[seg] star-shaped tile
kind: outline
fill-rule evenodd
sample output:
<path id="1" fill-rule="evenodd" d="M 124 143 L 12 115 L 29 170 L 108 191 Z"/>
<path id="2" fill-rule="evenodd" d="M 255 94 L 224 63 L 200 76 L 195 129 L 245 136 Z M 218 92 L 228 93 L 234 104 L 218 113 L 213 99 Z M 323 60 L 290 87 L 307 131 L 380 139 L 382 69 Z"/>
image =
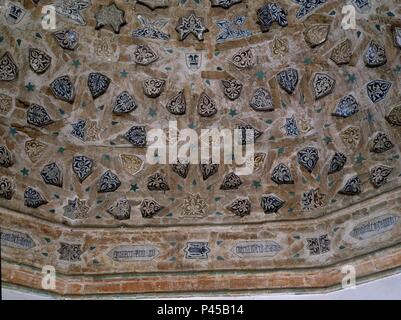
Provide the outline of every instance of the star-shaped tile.
<path id="1" fill-rule="evenodd" d="M 33 92 L 35 89 L 35 85 L 30 82 L 25 86 L 25 87 L 28 92 Z"/>
<path id="2" fill-rule="evenodd" d="M 91 1 L 89 0 L 79 0 L 75 1 L 61 0 L 57 0 L 54 6 L 57 13 L 66 17 L 70 19 L 76 23 L 82 25 L 86 25 L 86 23 L 82 15 L 81 11 L 87 8 L 91 5 Z"/>
<path id="3" fill-rule="evenodd" d="M 139 188 L 136 183 L 134 184 L 135 183 L 131 184 L 131 186 L 130 191 L 137 192 L 137 191 Z"/>
<path id="4" fill-rule="evenodd" d="M 29 175 L 29 170 L 28 169 L 24 167 L 24 168 L 20 170 L 21 174 L 25 177 Z"/>
<path id="5" fill-rule="evenodd" d="M 180 18 L 176 30 L 179 34 L 179 40 L 182 41 L 190 34 L 192 33 L 199 41 L 203 41 L 204 39 L 204 33 L 209 31 L 204 25 L 204 19 L 196 16 L 195 13 L 191 13 L 189 16 Z"/>
<path id="6" fill-rule="evenodd" d="M 125 12 L 117 7 L 115 3 L 113 3 L 101 7 L 95 15 L 96 23 L 96 29 L 99 29 L 105 26 L 109 26 L 113 29 L 115 33 L 119 33 L 121 26 L 126 24 L 125 17 L 124 19 Z"/>
<path id="7" fill-rule="evenodd" d="M 138 0 L 138 3 L 142 4 L 146 6 L 152 10 L 156 9 L 157 8 L 165 8 L 169 6 L 169 0 Z"/>

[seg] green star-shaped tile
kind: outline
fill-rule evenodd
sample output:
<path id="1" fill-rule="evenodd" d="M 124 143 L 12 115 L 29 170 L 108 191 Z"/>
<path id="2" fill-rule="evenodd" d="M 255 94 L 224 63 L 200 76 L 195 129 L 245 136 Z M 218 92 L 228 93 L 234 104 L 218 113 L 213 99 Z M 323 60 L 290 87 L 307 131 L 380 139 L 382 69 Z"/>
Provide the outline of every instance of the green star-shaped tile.
<path id="1" fill-rule="evenodd" d="M 252 183 L 253 187 L 257 189 L 260 188 L 261 188 L 262 185 L 260 180 L 256 181 L 255 179 Z"/>
<path id="2" fill-rule="evenodd" d="M 256 77 L 260 80 L 264 80 L 266 77 L 266 73 L 262 71 L 258 71 L 256 74 Z"/>
<path id="3" fill-rule="evenodd" d="M 369 124 L 371 124 L 375 121 L 374 116 L 369 110 L 367 115 L 368 116 L 364 119 L 367 120 Z"/>
<path id="4" fill-rule="evenodd" d="M 401 65 L 397 65 L 395 69 L 394 68 L 394 72 L 398 74 L 401 73 Z"/>
<path id="5" fill-rule="evenodd" d="M 305 65 L 311 65 L 313 62 L 311 58 L 309 57 L 305 57 L 304 62 Z"/>
<path id="6" fill-rule="evenodd" d="M 65 150 L 65 148 L 63 147 L 59 147 L 58 151 L 56 152 L 63 154 Z"/>
<path id="7" fill-rule="evenodd" d="M 118 7 L 115 3 L 112 3 L 108 5 L 102 5 L 98 11 L 95 15 L 96 23 L 96 29 L 99 29 L 105 26 L 111 27 L 115 33 L 119 33 L 121 27 L 126 23 L 125 17 L 125 12 Z"/>
<path id="8" fill-rule="evenodd" d="M 362 164 L 364 160 L 366 160 L 360 152 L 356 158 L 356 163 L 358 164 Z"/>
<path id="9" fill-rule="evenodd" d="M 325 136 L 323 140 L 324 140 L 327 145 L 331 143 L 332 143 L 333 139 L 331 137 L 327 136 Z"/>
<path id="10" fill-rule="evenodd" d="M 33 92 L 35 89 L 35 85 L 30 82 L 25 86 L 25 87 L 28 92 Z"/>
<path id="11" fill-rule="evenodd" d="M 229 112 L 229 114 L 231 117 L 235 117 L 238 113 L 235 109 L 231 108 Z"/>
<path id="12" fill-rule="evenodd" d="M 80 61 L 78 60 L 73 60 L 72 65 L 77 68 L 81 65 Z"/>
<path id="13" fill-rule="evenodd" d="M 131 185 L 130 191 L 137 192 L 138 189 L 139 191 L 139 188 L 136 183 L 134 184 L 133 182 Z"/>
<path id="14" fill-rule="evenodd" d="M 188 128 L 193 129 L 195 129 L 197 126 L 197 124 L 193 122 L 192 122 L 188 124 Z"/>
<path id="15" fill-rule="evenodd" d="M 128 74 L 129 73 L 125 70 L 124 70 L 120 72 L 120 77 L 123 78 L 127 78 Z"/>
<path id="16" fill-rule="evenodd" d="M 9 132 L 12 136 L 15 136 L 17 133 L 17 129 L 14 127 L 10 127 Z"/>
<path id="17" fill-rule="evenodd" d="M 151 108 L 149 110 L 149 116 L 154 117 L 157 115 L 157 111 L 155 109 Z"/>
<path id="18" fill-rule="evenodd" d="M 345 80 L 349 83 L 355 83 L 357 79 L 355 74 L 347 74 L 347 79 Z"/>
<path id="19" fill-rule="evenodd" d="M 21 174 L 24 176 L 28 176 L 29 174 L 29 170 L 28 169 L 24 167 L 24 168 L 20 170 Z"/>

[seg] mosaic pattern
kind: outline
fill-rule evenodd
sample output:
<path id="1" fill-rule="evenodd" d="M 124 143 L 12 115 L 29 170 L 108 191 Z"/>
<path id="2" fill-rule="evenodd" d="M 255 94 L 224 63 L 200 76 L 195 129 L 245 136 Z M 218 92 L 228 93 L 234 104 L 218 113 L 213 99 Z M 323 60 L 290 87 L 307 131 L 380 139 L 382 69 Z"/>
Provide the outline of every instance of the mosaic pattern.
<path id="1" fill-rule="evenodd" d="M 169 0 L 138 0 L 138 3 L 142 4 L 150 8 L 150 9 L 154 10 L 157 8 L 167 8 L 169 5 Z"/>
<path id="2" fill-rule="evenodd" d="M 77 32 L 73 30 L 69 29 L 65 29 L 57 31 L 53 34 L 55 39 L 61 48 L 69 50 L 75 50 L 78 45 L 79 41 L 79 36 Z"/>
<path id="3" fill-rule="evenodd" d="M 15 3 L 10 2 L 8 3 L 7 4 L 6 11 L 5 13 L 6 21 L 11 24 L 17 24 L 22 21 L 26 13 L 26 10 L 21 6 Z"/>
<path id="4" fill-rule="evenodd" d="M 216 174 L 218 172 L 219 166 L 218 164 L 209 163 L 207 164 L 200 164 L 200 170 L 202 174 L 203 180 L 207 180 L 208 179 L 212 176 Z"/>
<path id="5" fill-rule="evenodd" d="M 268 32 L 272 26 L 273 22 L 275 22 L 282 27 L 288 26 L 287 15 L 287 11 L 277 3 L 268 3 L 264 5 L 264 6 L 257 10 L 257 18 L 258 18 L 257 22 L 260 26 L 262 32 Z"/>
<path id="6" fill-rule="evenodd" d="M 176 30 L 179 34 L 179 40 L 183 41 L 184 40 L 191 34 L 196 37 L 199 41 L 203 41 L 204 39 L 204 33 L 209 31 L 208 30 L 204 25 L 204 19 L 197 16 L 193 13 L 189 15 L 189 16 L 180 18 Z"/>
<path id="7" fill-rule="evenodd" d="M 129 1 L 52 0 L 47 3 L 57 6 L 57 30 L 42 30 L 40 21 L 42 1 L 8 2 L 3 10 L 0 61 L 0 207 L 2 254 L 2 282 L 43 290 L 38 266 L 53 265 L 62 277 L 54 292 L 69 296 L 99 295 L 127 296 L 133 294 L 153 296 L 178 292 L 229 292 L 233 287 L 240 292 L 334 288 L 342 277 L 340 268 L 350 261 L 369 280 L 399 269 L 400 217 L 400 165 L 399 129 L 401 125 L 400 89 L 399 85 L 401 36 L 395 0 L 387 0 L 380 4 L 366 0 L 351 0 L 357 11 L 357 30 L 344 30 L 341 1 L 241 1 L 237 0 Z M 221 160 L 190 162 L 180 155 L 177 163 L 164 163 L 163 148 L 152 153 L 154 129 L 163 131 L 169 143 L 178 142 L 184 129 L 198 134 L 199 139 L 186 142 L 191 152 L 207 139 L 203 129 L 239 130 L 239 137 L 224 137 L 220 143 L 232 140 L 234 149 L 219 153 Z M 75 286 L 83 275 L 86 286 Z M 109 275 L 106 285 L 98 274 Z"/>
<path id="8" fill-rule="evenodd" d="M 147 142 L 146 139 L 146 131 L 145 127 L 141 126 L 134 126 L 129 129 L 129 131 L 125 133 L 124 138 L 128 141 L 135 147 L 145 147 Z"/>
<path id="9" fill-rule="evenodd" d="M 186 112 L 186 101 L 185 96 L 183 91 L 180 91 L 179 93 L 174 96 L 170 98 L 166 106 L 166 108 L 171 114 L 176 115 L 184 115 Z"/>
<path id="10" fill-rule="evenodd" d="M 36 104 L 31 104 L 27 111 L 27 123 L 39 127 L 43 127 L 53 123 L 53 121 L 48 113 L 45 108 Z"/>
<path id="11" fill-rule="evenodd" d="M 81 25 L 85 25 L 87 23 L 86 22 L 83 17 L 81 11 L 87 8 L 91 5 L 91 1 L 89 0 L 80 0 L 76 1 L 66 0 L 57 0 L 55 4 L 55 8 L 57 13 L 70 19 L 76 23 Z"/>
<path id="12" fill-rule="evenodd" d="M 157 79 L 149 78 L 150 79 L 145 79 L 143 83 L 143 87 L 145 95 L 151 98 L 156 98 L 160 96 L 164 90 L 166 81 L 161 79 Z"/>
<path id="13" fill-rule="evenodd" d="M 207 242 L 188 242 L 186 247 L 184 250 L 186 254 L 185 258 L 188 259 L 208 259 L 208 254 L 211 251 L 209 247 Z"/>
<path id="14" fill-rule="evenodd" d="M 371 41 L 366 51 L 364 59 L 365 63 L 368 67 L 378 67 L 383 65 L 387 63 L 387 58 L 386 54 L 385 49 L 381 44 L 375 41 Z"/>
<path id="15" fill-rule="evenodd" d="M 338 192 L 341 194 L 352 196 L 360 194 L 362 192 L 361 181 L 359 177 L 357 176 L 351 178 L 346 181 L 344 187 Z"/>
<path id="16" fill-rule="evenodd" d="M 249 215 L 250 215 L 251 211 L 251 202 L 246 198 L 242 199 L 238 199 L 233 202 L 227 207 L 228 209 L 229 210 L 237 216 L 242 217 Z"/>
<path id="17" fill-rule="evenodd" d="M 269 214 L 276 213 L 285 205 L 285 202 L 275 195 L 265 195 L 267 196 L 263 196 L 261 202 L 261 206 L 265 214 Z"/>
<path id="18" fill-rule="evenodd" d="M 275 167 L 272 173 L 271 179 L 276 183 L 280 185 L 281 184 L 294 184 L 294 182 L 290 169 L 285 165 L 281 163 Z"/>
<path id="19" fill-rule="evenodd" d="M 106 92 L 110 84 L 110 79 L 106 76 L 100 73 L 90 73 L 88 77 L 88 79 L 87 84 L 93 98 L 94 99 L 98 98 Z"/>
<path id="20" fill-rule="evenodd" d="M 10 111 L 12 110 L 13 104 L 13 100 L 10 96 L 3 94 L 0 93 L 0 115 L 7 116 Z"/>
<path id="21" fill-rule="evenodd" d="M 298 163 L 309 172 L 311 173 L 317 164 L 319 159 L 319 155 L 317 149 L 313 147 L 306 147 L 298 152 L 297 155 Z"/>
<path id="22" fill-rule="evenodd" d="M 327 234 L 318 237 L 310 238 L 307 239 L 307 247 L 309 251 L 310 255 L 319 255 L 324 254 L 330 251 L 330 246 L 331 242 Z"/>
<path id="23" fill-rule="evenodd" d="M 149 177 L 148 176 L 147 186 L 150 191 L 166 191 L 170 190 L 170 189 L 167 182 L 165 178 L 162 174 L 158 173 L 156 173 Z"/>
<path id="24" fill-rule="evenodd" d="M 303 18 L 327 2 L 327 0 L 293 0 L 293 2 L 294 2 L 300 6 L 300 7 L 297 13 L 296 12 L 296 17 L 299 19 Z"/>
<path id="25" fill-rule="evenodd" d="M 399 105 L 394 107 L 393 107 L 390 112 L 386 117 L 386 120 L 391 124 L 395 126 L 401 126 L 401 105 Z"/>
<path id="26" fill-rule="evenodd" d="M 327 74 L 321 73 L 317 73 L 314 77 L 312 86 L 313 86 L 314 95 L 316 100 L 320 99 L 332 93 L 335 87 L 336 82 L 332 77 Z"/>
<path id="27" fill-rule="evenodd" d="M 134 175 L 140 171 L 143 165 L 143 160 L 137 156 L 135 155 L 131 155 L 123 154 L 121 155 L 120 155 L 123 167 L 129 174 Z"/>
<path id="28" fill-rule="evenodd" d="M 244 16 L 238 16 L 232 20 L 224 19 L 225 20 L 220 20 L 216 22 L 217 26 L 219 27 L 221 31 L 216 38 L 216 42 L 220 43 L 227 41 L 250 37 L 252 35 L 252 31 L 244 28 L 243 27 L 247 18 Z"/>
<path id="29" fill-rule="evenodd" d="M 386 134 L 382 132 L 378 132 L 373 138 L 371 142 L 371 152 L 378 153 L 383 153 L 390 150 L 394 147 L 393 143 Z"/>
<path id="30" fill-rule="evenodd" d="M 107 209 L 107 212 L 112 215 L 115 219 L 120 220 L 126 220 L 130 219 L 131 207 L 129 201 L 125 198 L 121 198 L 116 201 L 111 207 Z"/>
<path id="31" fill-rule="evenodd" d="M 137 104 L 134 98 L 126 91 L 125 91 L 121 93 L 116 97 L 116 98 L 113 105 L 113 112 L 117 114 L 122 114 L 129 113 L 133 111 L 137 108 Z"/>
<path id="32" fill-rule="evenodd" d="M 163 208 L 162 206 L 155 201 L 151 199 L 144 199 L 141 204 L 140 206 L 140 210 L 143 218 L 151 218 L 155 215 L 159 213 Z"/>
<path id="33" fill-rule="evenodd" d="M 185 163 L 183 160 L 182 162 L 178 160 L 177 163 L 178 164 L 171 164 L 171 169 L 181 177 L 185 179 L 188 175 L 190 165 L 188 164 L 190 163 Z"/>
<path id="34" fill-rule="evenodd" d="M 51 91 L 52 89 L 53 94 L 56 98 L 66 102 L 73 103 L 75 98 L 75 88 L 73 83 L 68 75 L 64 75 L 55 79 L 50 85 Z"/>
<path id="35" fill-rule="evenodd" d="M 121 182 L 116 174 L 109 170 L 104 173 L 103 173 L 98 182 L 97 187 L 98 192 L 102 193 L 109 192 L 113 192 L 117 190 L 120 186 Z"/>
<path id="36" fill-rule="evenodd" d="M 352 44 L 351 40 L 347 39 L 346 39 L 335 47 L 332 51 L 331 54 L 330 59 L 333 61 L 338 65 L 342 65 L 347 64 L 351 61 L 352 55 Z"/>
<path id="37" fill-rule="evenodd" d="M 138 15 L 138 19 L 141 23 L 141 27 L 137 29 L 132 32 L 132 36 L 135 38 L 145 38 L 163 40 L 168 40 L 170 37 L 170 35 L 163 32 L 162 30 L 166 25 L 168 23 L 168 19 L 164 19 L 150 20 L 143 16 Z"/>
<path id="38" fill-rule="evenodd" d="M 8 51 L 0 58 L 0 81 L 11 81 L 17 79 L 18 75 L 18 68 L 11 55 Z"/>
<path id="39" fill-rule="evenodd" d="M 242 184 L 240 177 L 233 172 L 231 172 L 225 176 L 222 183 L 220 187 L 221 190 L 231 190 L 238 189 Z"/>
<path id="40" fill-rule="evenodd" d="M 210 117 L 216 114 L 217 112 L 217 106 L 215 101 L 205 93 L 203 92 L 200 97 L 198 102 L 197 111 L 198 109 L 198 114 L 203 117 Z"/>
<path id="41" fill-rule="evenodd" d="M 134 62 L 140 65 L 146 66 L 158 60 L 159 58 L 157 54 L 150 46 L 146 45 L 138 45 L 133 53 L 132 57 Z"/>
<path id="42" fill-rule="evenodd" d="M 304 33 L 304 37 L 307 44 L 312 48 L 316 47 L 326 42 L 329 33 L 330 27 L 330 25 L 324 24 L 316 24 L 318 25 L 313 25 L 306 29 Z"/>
<path id="43" fill-rule="evenodd" d="M 226 97 L 231 100 L 235 100 L 239 98 L 241 94 L 243 86 L 243 84 L 238 80 L 233 79 L 231 80 L 222 80 L 221 82 L 223 87 L 223 91 Z"/>
<path id="44" fill-rule="evenodd" d="M 40 174 L 41 174 L 43 181 L 47 184 L 56 186 L 61 188 L 63 185 L 63 175 L 61 170 L 56 163 L 53 162 L 43 167 L 43 168 Z"/>
<path id="45" fill-rule="evenodd" d="M 14 164 L 14 159 L 13 155 L 9 149 L 6 147 L 8 146 L 0 145 L 0 165 L 5 168 L 9 168 L 10 167 Z"/>
<path id="46" fill-rule="evenodd" d="M 87 206 L 85 201 L 81 201 L 80 199 L 76 198 L 73 200 L 68 200 L 68 204 L 63 208 L 64 210 L 64 217 L 68 218 L 72 220 L 79 220 L 88 218 L 89 207 Z"/>
<path id="47" fill-rule="evenodd" d="M 101 6 L 99 10 L 95 15 L 96 23 L 96 30 L 107 26 L 111 28 L 115 33 L 119 33 L 122 26 L 126 24 L 125 17 L 125 12 L 118 7 L 114 2 L 108 5 Z"/>
<path id="48" fill-rule="evenodd" d="M 41 156 L 42 156 L 46 149 L 47 145 L 38 140 L 33 139 L 25 142 L 25 152 L 33 163 L 37 162 Z"/>
<path id="49" fill-rule="evenodd" d="M 272 98 L 270 93 L 267 89 L 263 88 L 258 88 L 255 92 L 250 103 L 250 105 L 254 110 L 259 111 L 273 111 L 274 109 Z"/>
<path id="50" fill-rule="evenodd" d="M 60 243 L 60 247 L 57 251 L 59 254 L 59 259 L 62 260 L 69 262 L 76 262 L 81 261 L 81 256 L 83 253 L 82 249 L 80 244 L 72 244 L 61 242 Z"/>
<path id="51" fill-rule="evenodd" d="M 241 50 L 234 54 L 234 55 L 231 60 L 234 65 L 238 68 L 242 69 L 249 68 L 253 67 L 256 63 L 256 59 L 252 50 L 252 49 L 248 48 L 250 49 Z"/>
<path id="52" fill-rule="evenodd" d="M 6 199 L 7 200 L 11 200 L 15 192 L 15 184 L 12 180 L 7 177 L 2 177 L 4 176 L 0 177 L 0 198 Z"/>
<path id="53" fill-rule="evenodd" d="M 345 154 L 338 152 L 336 152 L 332 158 L 330 163 L 329 168 L 328 174 L 333 174 L 339 172 L 343 169 L 347 162 L 347 158 Z"/>
<path id="54" fill-rule="evenodd" d="M 373 167 L 370 171 L 370 179 L 373 185 L 377 188 L 378 188 L 384 185 L 388 182 L 388 178 L 392 172 L 393 168 L 388 166 L 380 165 Z"/>
<path id="55" fill-rule="evenodd" d="M 242 0 L 211 0 L 212 7 L 222 7 L 226 9 L 227 9 L 234 5 L 242 2 Z"/>
<path id="56" fill-rule="evenodd" d="M 287 92 L 287 93 L 292 94 L 295 90 L 298 83 L 298 72 L 296 69 L 290 68 L 285 70 L 284 70 L 277 74 L 277 80 L 281 88 Z"/>
<path id="57" fill-rule="evenodd" d="M 287 136 L 298 136 L 299 134 L 299 130 L 296 118 L 294 116 L 286 119 L 286 122 L 284 126 L 285 132 Z"/>
<path id="58" fill-rule="evenodd" d="M 312 210 L 323 207 L 326 205 L 325 199 L 325 195 L 321 193 L 319 189 L 313 189 L 309 191 L 304 193 L 301 199 L 302 207 L 303 210 L 308 210 L 306 211 Z"/>
<path id="59" fill-rule="evenodd" d="M 44 73 L 50 66 L 51 64 L 51 57 L 44 52 L 38 49 L 33 48 L 29 48 L 29 63 L 32 70 L 37 73 L 40 74 Z"/>
<path id="60" fill-rule="evenodd" d="M 31 208 L 37 208 L 48 203 L 48 202 L 42 195 L 39 191 L 31 187 L 29 187 L 25 189 L 24 196 L 24 205 Z"/>
<path id="61" fill-rule="evenodd" d="M 342 98 L 337 105 L 333 115 L 338 117 L 347 118 L 352 116 L 359 112 L 359 105 L 354 96 L 353 95 L 349 95 Z"/>
<path id="62" fill-rule="evenodd" d="M 384 99 L 387 95 L 390 90 L 392 84 L 390 81 L 382 80 L 378 79 L 380 80 L 374 80 L 368 83 L 367 86 L 367 92 L 368 96 L 373 103 L 376 103 Z"/>

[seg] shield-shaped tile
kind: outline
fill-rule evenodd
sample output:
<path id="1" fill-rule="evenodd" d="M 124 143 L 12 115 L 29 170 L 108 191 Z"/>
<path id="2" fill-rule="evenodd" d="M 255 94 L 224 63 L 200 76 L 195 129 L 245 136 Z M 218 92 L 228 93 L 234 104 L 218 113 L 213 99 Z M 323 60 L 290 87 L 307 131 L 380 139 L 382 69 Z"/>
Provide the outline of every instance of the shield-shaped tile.
<path id="1" fill-rule="evenodd" d="M 73 84 L 69 76 L 68 75 L 64 75 L 57 78 L 50 84 L 50 87 L 52 91 L 54 96 L 58 99 L 71 103 L 74 101 L 75 97 L 75 89 Z"/>
<path id="2" fill-rule="evenodd" d="M 118 95 L 115 100 L 113 106 L 113 112 L 116 114 L 122 114 L 129 113 L 133 111 L 137 108 L 137 104 L 135 100 L 127 91 L 124 91 Z"/>
<path id="3" fill-rule="evenodd" d="M 106 76 L 100 73 L 90 73 L 88 77 L 87 84 L 93 98 L 94 99 L 98 98 L 106 92 L 110 84 L 111 80 Z"/>
<path id="4" fill-rule="evenodd" d="M 51 63 L 51 58 L 49 55 L 42 51 L 38 49 L 34 48 L 30 48 L 29 51 L 29 63 L 32 70 L 36 73 L 41 74 L 43 73 L 50 67 Z"/>
<path id="5" fill-rule="evenodd" d="M 202 55 L 198 53 L 186 53 L 186 63 L 188 68 L 192 71 L 196 71 L 201 67 L 202 61 Z"/>

